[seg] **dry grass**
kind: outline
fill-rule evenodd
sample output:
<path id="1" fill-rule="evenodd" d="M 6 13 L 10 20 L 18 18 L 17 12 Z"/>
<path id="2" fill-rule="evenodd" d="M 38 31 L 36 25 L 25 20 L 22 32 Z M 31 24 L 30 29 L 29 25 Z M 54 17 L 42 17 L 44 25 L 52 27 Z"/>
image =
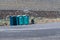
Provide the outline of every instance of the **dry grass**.
<path id="1" fill-rule="evenodd" d="M 60 18 L 53 19 L 55 18 L 51 19 L 47 18 L 42 18 L 38 17 L 37 19 L 36 17 L 34 20 L 36 24 L 40 24 L 47 23 L 56 22 L 60 22 Z M 9 20 L 0 20 L 0 26 L 7 26 L 8 25 L 9 27 L 10 22 L 9 24 Z M 31 24 L 31 19 L 35 18 L 33 17 L 30 17 L 30 20 L 29 20 Z"/>
<path id="2" fill-rule="evenodd" d="M 41 18 L 43 19 L 36 18 L 35 21 L 36 24 L 45 23 L 57 22 L 60 22 L 60 18 L 59 18 L 53 19 L 55 18 L 51 19 L 47 18 Z"/>
<path id="3" fill-rule="evenodd" d="M 0 22 L 0 26 L 5 26 L 9 25 L 9 20 L 7 20 L 1 19 Z"/>

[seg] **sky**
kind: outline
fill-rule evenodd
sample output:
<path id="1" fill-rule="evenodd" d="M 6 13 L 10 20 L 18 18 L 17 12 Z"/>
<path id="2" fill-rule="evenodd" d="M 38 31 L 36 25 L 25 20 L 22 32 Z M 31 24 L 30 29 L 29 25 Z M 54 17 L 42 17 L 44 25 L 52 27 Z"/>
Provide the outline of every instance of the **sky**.
<path id="1" fill-rule="evenodd" d="M 59 10 L 60 12 L 60 0 L 0 0 L 0 10 L 17 10 L 24 9 L 22 10 L 27 9 L 40 10 Z"/>

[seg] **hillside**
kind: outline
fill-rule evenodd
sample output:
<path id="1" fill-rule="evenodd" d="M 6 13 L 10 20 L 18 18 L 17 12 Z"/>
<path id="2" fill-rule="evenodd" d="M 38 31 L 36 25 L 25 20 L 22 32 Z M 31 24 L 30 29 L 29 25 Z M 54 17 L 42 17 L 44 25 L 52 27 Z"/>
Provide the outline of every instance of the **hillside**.
<path id="1" fill-rule="evenodd" d="M 26 9 L 30 10 L 31 9 L 35 10 L 39 10 L 52 11 L 58 11 L 59 10 L 60 12 L 60 0 L 0 0 L 0 10 L 22 10 Z"/>
<path id="2" fill-rule="evenodd" d="M 37 17 L 41 17 L 52 18 L 60 18 L 60 12 L 58 11 L 37 11 L 29 10 L 27 13 L 22 10 L 17 10 L 19 11 L 15 10 L 0 10 L 0 18 L 5 18 L 10 15 L 26 15 L 24 14 L 31 16 Z"/>

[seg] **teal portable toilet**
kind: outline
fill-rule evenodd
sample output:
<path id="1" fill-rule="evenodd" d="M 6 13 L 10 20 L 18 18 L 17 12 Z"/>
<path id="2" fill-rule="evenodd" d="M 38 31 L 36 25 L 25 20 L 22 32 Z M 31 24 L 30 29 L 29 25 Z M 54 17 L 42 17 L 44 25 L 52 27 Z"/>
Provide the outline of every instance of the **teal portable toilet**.
<path id="1" fill-rule="evenodd" d="M 10 24 L 12 27 L 13 23 L 13 16 L 10 16 Z"/>
<path id="2" fill-rule="evenodd" d="M 24 23 L 26 25 L 30 24 L 29 23 L 29 16 L 25 15 L 23 15 Z"/>
<path id="3" fill-rule="evenodd" d="M 19 15 L 16 16 L 17 25 L 23 25 L 23 16 Z"/>
<path id="4" fill-rule="evenodd" d="M 19 25 L 23 25 L 24 23 L 23 16 L 20 15 L 19 18 Z"/>

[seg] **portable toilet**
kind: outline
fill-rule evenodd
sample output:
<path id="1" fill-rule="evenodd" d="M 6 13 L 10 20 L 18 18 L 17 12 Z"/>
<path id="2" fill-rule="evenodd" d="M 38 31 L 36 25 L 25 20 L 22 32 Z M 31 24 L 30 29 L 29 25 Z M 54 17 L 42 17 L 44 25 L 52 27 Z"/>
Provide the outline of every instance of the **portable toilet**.
<path id="1" fill-rule="evenodd" d="M 10 16 L 10 25 L 13 25 L 13 16 Z"/>
<path id="2" fill-rule="evenodd" d="M 15 16 L 13 16 L 13 25 L 17 25 L 17 17 Z"/>
<path id="3" fill-rule="evenodd" d="M 24 23 L 26 25 L 30 24 L 29 23 L 29 16 L 25 15 L 23 15 Z"/>
<path id="4" fill-rule="evenodd" d="M 16 16 L 10 16 L 10 25 L 17 25 L 16 20 Z"/>
<path id="5" fill-rule="evenodd" d="M 20 15 L 17 15 L 16 18 L 16 22 L 18 26 L 19 24 L 19 19 Z"/>
<path id="6" fill-rule="evenodd" d="M 19 25 L 23 25 L 24 23 L 23 16 L 20 15 L 19 18 Z"/>

